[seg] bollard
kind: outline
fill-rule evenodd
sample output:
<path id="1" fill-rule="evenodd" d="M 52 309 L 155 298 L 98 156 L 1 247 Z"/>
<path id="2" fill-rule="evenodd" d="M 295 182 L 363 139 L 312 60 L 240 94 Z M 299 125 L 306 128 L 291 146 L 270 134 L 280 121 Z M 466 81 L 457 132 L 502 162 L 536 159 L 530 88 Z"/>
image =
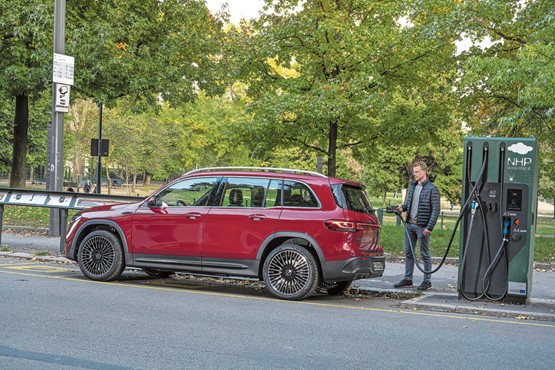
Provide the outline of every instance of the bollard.
<path id="1" fill-rule="evenodd" d="M 444 213 L 442 210 L 441 215 L 441 230 L 444 230 Z"/>

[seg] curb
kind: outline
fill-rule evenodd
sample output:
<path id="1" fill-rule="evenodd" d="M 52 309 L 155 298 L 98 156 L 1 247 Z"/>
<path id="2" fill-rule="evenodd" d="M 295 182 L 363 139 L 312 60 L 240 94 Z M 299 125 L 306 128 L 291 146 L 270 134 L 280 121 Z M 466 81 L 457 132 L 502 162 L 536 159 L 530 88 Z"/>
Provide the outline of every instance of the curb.
<path id="1" fill-rule="evenodd" d="M 507 309 L 493 308 L 484 307 L 491 302 L 484 301 L 472 302 L 462 301 L 458 300 L 457 294 L 443 293 L 429 293 L 403 289 L 387 289 L 363 287 L 356 287 L 358 291 L 387 295 L 405 296 L 409 298 L 401 302 L 402 308 L 444 312 L 489 316 L 513 318 L 523 320 L 551 321 L 555 322 L 555 309 L 550 310 L 554 313 L 533 312 L 522 310 L 511 309 L 512 305 L 506 305 Z M 529 306 L 513 306 L 516 307 L 525 307 L 532 308 L 539 305 L 548 305 L 555 308 L 555 300 L 543 299 L 532 299 L 531 297 Z M 439 299 L 447 301 L 454 299 L 455 303 L 446 303 L 430 302 L 426 300 Z"/>
<path id="2" fill-rule="evenodd" d="M 64 257 L 52 256 L 38 256 L 30 253 L 12 252 L 0 252 L 0 257 L 12 258 L 27 259 L 32 261 L 47 262 L 53 262 L 63 264 L 77 264 L 76 262 L 68 259 Z"/>

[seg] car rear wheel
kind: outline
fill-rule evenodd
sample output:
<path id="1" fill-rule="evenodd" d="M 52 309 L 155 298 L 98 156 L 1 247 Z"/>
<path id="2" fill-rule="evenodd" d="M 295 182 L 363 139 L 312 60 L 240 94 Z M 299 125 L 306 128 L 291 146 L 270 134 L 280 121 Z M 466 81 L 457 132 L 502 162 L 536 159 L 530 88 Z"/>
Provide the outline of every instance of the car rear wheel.
<path id="1" fill-rule="evenodd" d="M 317 263 L 315 258 L 307 249 L 297 245 L 286 243 L 276 248 L 270 253 L 265 261 L 263 268 L 263 279 L 269 292 L 276 297 L 289 300 L 300 300 L 313 294 L 318 285 L 319 279 L 319 272 Z"/>
<path id="2" fill-rule="evenodd" d="M 83 240 L 79 246 L 78 259 L 79 266 L 84 275 L 92 280 L 103 281 L 113 280 L 120 276 L 125 267 L 124 263 L 123 252 L 119 239 L 111 232 L 104 230 L 96 230 L 87 235 Z"/>
<path id="3" fill-rule="evenodd" d="M 322 292 L 328 292 L 326 293 L 333 296 L 336 295 L 340 295 L 344 293 L 350 285 L 352 281 L 344 281 L 342 282 L 323 282 L 318 286 L 318 290 Z"/>

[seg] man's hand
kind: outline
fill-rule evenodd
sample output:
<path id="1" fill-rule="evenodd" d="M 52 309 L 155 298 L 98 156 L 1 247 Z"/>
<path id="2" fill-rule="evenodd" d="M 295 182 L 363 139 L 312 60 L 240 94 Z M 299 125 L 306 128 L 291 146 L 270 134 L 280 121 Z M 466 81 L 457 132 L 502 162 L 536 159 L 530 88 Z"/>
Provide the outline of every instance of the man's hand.
<path id="1" fill-rule="evenodd" d="M 433 231 L 427 230 L 429 229 L 424 229 L 423 232 L 423 236 L 430 236 L 432 232 Z"/>
<path id="2" fill-rule="evenodd" d="M 402 205 L 398 205 L 396 208 L 397 211 L 399 212 L 403 212 Z"/>

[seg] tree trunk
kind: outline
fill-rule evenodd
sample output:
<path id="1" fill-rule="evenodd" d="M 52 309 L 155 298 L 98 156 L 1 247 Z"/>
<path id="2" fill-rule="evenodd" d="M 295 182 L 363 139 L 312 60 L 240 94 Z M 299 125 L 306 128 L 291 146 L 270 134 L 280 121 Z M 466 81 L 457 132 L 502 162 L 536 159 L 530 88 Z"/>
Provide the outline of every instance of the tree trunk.
<path id="1" fill-rule="evenodd" d="M 329 176 L 336 176 L 336 159 L 337 143 L 338 125 L 336 121 L 330 122 L 329 137 L 328 151 L 327 174 Z"/>
<path id="2" fill-rule="evenodd" d="M 144 181 L 144 185 L 147 186 L 151 185 L 152 175 L 145 173 Z"/>
<path id="3" fill-rule="evenodd" d="M 107 164 L 105 167 L 107 180 L 107 184 L 108 194 L 111 195 L 112 191 L 112 181 L 110 177 L 110 173 L 109 172 Z"/>
<path id="4" fill-rule="evenodd" d="M 137 175 L 138 174 L 134 173 L 132 175 L 132 193 L 135 194 L 136 190 L 136 183 Z"/>
<path id="5" fill-rule="evenodd" d="M 14 126 L 14 137 L 12 163 L 10 178 L 10 188 L 25 188 L 25 174 L 26 160 L 28 141 L 28 128 L 29 124 L 28 117 L 28 95 L 24 94 L 16 95 L 16 104 Z"/>

